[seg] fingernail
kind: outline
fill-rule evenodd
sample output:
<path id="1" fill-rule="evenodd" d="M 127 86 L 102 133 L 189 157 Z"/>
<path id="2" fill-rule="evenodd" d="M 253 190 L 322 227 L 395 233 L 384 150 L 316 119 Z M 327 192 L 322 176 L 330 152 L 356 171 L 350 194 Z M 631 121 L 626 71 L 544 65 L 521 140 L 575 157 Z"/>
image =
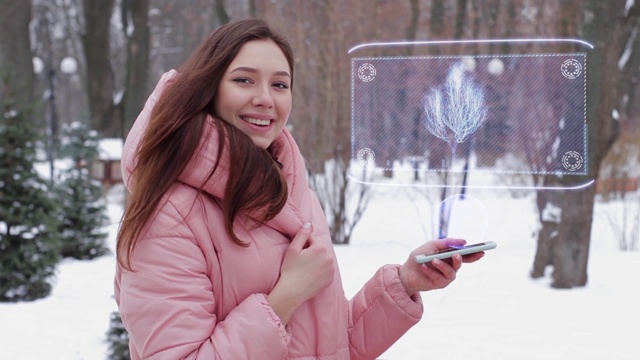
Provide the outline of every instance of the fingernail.
<path id="1" fill-rule="evenodd" d="M 303 228 L 305 229 L 307 229 L 311 228 L 311 222 L 306 222 L 303 224 Z"/>
<path id="2" fill-rule="evenodd" d="M 453 238 L 451 239 L 447 239 L 446 243 L 447 243 L 448 246 L 453 247 L 463 247 L 466 243 L 466 241 L 462 239 L 457 239 Z"/>

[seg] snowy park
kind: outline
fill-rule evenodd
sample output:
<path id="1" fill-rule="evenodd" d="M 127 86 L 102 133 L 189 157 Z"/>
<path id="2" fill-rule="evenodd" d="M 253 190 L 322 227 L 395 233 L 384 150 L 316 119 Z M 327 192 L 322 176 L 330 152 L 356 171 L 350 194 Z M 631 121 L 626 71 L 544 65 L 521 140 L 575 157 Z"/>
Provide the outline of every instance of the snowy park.
<path id="1" fill-rule="evenodd" d="M 447 288 L 422 294 L 425 309 L 424 318 L 380 358 L 394 360 L 429 359 L 573 359 L 590 360 L 613 359 L 637 359 L 640 354 L 637 344 L 638 336 L 633 326 L 640 323 L 640 286 L 635 277 L 640 271 L 640 252 L 620 252 L 610 218 L 621 213 L 620 202 L 600 202 L 596 204 L 588 272 L 589 278 L 587 286 L 570 290 L 557 290 L 550 287 L 548 278 L 534 280 L 528 277 L 536 247 L 535 233 L 538 225 L 532 196 L 514 198 L 506 192 L 472 190 L 468 194 L 486 209 L 487 226 L 485 236 L 472 241 L 487 240 L 495 241 L 499 247 L 488 252 L 479 263 L 463 265 L 455 282 Z M 53 291 L 49 297 L 36 301 L 0 305 L 0 335 L 3 339 L 0 350 L 4 358 L 30 360 L 50 359 L 73 360 L 105 360 L 107 352 L 106 334 L 111 312 L 118 310 L 112 295 L 115 258 L 112 253 L 91 261 L 65 260 L 57 267 Z M 404 262 L 412 248 L 433 237 L 432 214 L 435 207 L 418 187 L 372 186 L 372 198 L 352 237 L 351 245 L 335 246 L 346 295 L 352 296 L 381 264 Z M 117 227 L 123 208 L 124 188 L 116 185 L 107 195 L 110 220 L 108 244 L 113 252 Z"/>
<path id="2" fill-rule="evenodd" d="M 210 276 L 203 285 L 155 275 L 123 285 L 133 310 L 123 309 L 134 338 L 153 339 L 173 352 L 186 343 L 199 351 L 210 332 L 177 340 L 186 327 L 164 321 L 189 318 L 147 304 L 154 298 L 183 312 L 185 303 L 204 311 L 189 319 L 205 321 L 189 330 L 206 329 L 206 314 L 218 318 L 214 344 L 232 344 L 231 350 L 277 349 L 270 346 L 236 346 L 257 323 L 257 315 L 234 322 L 208 300 L 233 294 L 229 312 L 257 292 L 269 292 L 268 306 L 258 307 L 289 326 L 294 340 L 280 347 L 297 360 L 328 359 L 345 353 L 346 335 L 317 323 L 311 332 L 298 309 L 306 307 L 311 321 L 332 319 L 320 304 L 348 323 L 339 301 L 303 303 L 329 287 L 339 300 L 341 292 L 330 272 L 334 249 L 346 299 L 352 298 L 381 266 L 414 261 L 410 251 L 435 238 L 462 238 L 469 244 L 495 242 L 477 263 L 465 263 L 447 287 L 420 293 L 425 311 L 420 321 L 375 360 L 639 360 L 640 351 L 640 177 L 640 2 L 635 0 L 489 1 L 417 0 L 401 1 L 113 0 L 0 0 L 0 316 L 0 360 L 128 360 L 127 339 L 114 296 L 118 235 L 125 208 L 127 216 L 120 247 L 132 251 L 157 209 L 162 197 L 168 206 L 188 202 L 173 188 L 203 194 L 203 217 L 177 208 L 165 216 L 186 229 L 178 239 L 197 237 L 198 248 L 182 259 L 229 260 L 237 268 L 176 266 L 175 247 L 151 259 L 170 259 L 169 273 Z M 261 236 L 284 250 L 294 231 L 283 231 L 268 224 L 287 209 L 297 221 L 324 221 L 308 189 L 316 193 L 329 226 L 314 254 L 311 240 L 297 252 L 280 253 L 256 240 L 260 253 L 244 263 L 211 245 L 239 243 L 253 233 L 236 216 L 248 216 L 259 223 Z M 135 319 L 140 302 L 157 313 L 141 312 L 163 326 L 162 336 L 139 334 L 155 327 Z M 151 247 L 168 247 L 152 240 L 176 239 L 161 223 L 148 227 L 161 235 L 149 234 Z M 167 285 L 192 285 L 199 290 L 155 292 Z M 401 283 L 412 294 L 411 270 L 403 268 Z M 271 283 L 246 275 L 248 267 L 271 276 Z M 224 287 L 250 284 L 254 280 L 261 286 L 242 293 Z M 129 171 L 135 171 L 132 198 L 123 184 Z M 227 338 L 224 325 L 244 326 Z M 217 281 L 212 277 L 223 273 L 243 277 Z M 363 349 L 380 344 L 362 335 Z M 149 278 L 164 279 L 161 286 L 149 285 Z M 205 232 L 193 233 L 192 218 Z M 361 313 L 379 315 L 374 305 Z M 378 331 L 362 316 L 367 331 Z M 257 257 L 272 267 L 256 266 Z M 296 329 L 290 319 L 305 324 Z"/>

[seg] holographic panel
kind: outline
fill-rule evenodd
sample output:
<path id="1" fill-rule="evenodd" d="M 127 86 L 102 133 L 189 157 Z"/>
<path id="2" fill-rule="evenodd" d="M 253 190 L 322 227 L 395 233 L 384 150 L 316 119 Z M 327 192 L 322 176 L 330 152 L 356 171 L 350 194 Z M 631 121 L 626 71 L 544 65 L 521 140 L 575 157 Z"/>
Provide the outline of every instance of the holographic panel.
<path id="1" fill-rule="evenodd" d="M 426 171 L 461 173 L 483 172 L 513 174 L 537 174 L 588 175 L 588 154 L 586 112 L 586 52 L 554 53 L 457 56 L 392 56 L 351 58 L 352 156 L 355 164 L 380 169 L 390 169 L 395 162 L 410 159 L 422 165 Z"/>

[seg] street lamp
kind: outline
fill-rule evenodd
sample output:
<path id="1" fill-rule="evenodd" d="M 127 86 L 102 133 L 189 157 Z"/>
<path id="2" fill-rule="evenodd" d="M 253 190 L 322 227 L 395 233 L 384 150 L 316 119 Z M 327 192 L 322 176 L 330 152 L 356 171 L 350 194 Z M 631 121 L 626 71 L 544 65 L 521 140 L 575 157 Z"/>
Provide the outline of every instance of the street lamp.
<path id="1" fill-rule="evenodd" d="M 53 183 L 54 179 L 54 163 L 57 156 L 57 151 L 59 143 L 58 134 L 58 116 L 56 104 L 56 70 L 50 59 L 47 67 L 41 58 L 34 57 L 33 62 L 34 74 L 40 74 L 47 70 L 47 82 L 48 88 L 45 96 L 49 105 L 49 114 L 48 123 L 49 137 L 47 143 L 47 156 L 49 163 L 50 178 Z M 72 57 L 64 57 L 59 64 L 60 71 L 64 74 L 70 75 L 76 73 L 78 65 L 76 60 Z"/>

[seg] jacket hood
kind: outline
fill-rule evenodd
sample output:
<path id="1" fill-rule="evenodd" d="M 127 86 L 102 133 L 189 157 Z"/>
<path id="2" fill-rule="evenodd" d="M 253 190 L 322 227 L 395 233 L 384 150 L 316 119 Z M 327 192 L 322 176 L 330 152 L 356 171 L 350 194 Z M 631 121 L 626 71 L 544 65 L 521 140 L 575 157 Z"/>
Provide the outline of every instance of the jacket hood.
<path id="1" fill-rule="evenodd" d="M 288 196 L 286 204 L 277 216 L 265 224 L 293 238 L 302 225 L 307 220 L 301 211 L 305 206 L 305 196 L 308 186 L 303 158 L 296 143 L 288 130 L 284 127 L 282 133 L 275 139 L 273 148 L 277 149 L 274 155 L 282 165 L 281 170 L 286 178 L 288 189 Z M 195 188 L 202 186 L 205 192 L 217 198 L 222 199 L 229 174 L 229 142 L 225 142 L 220 162 L 213 175 L 205 182 L 206 177 L 216 164 L 218 153 L 218 133 L 211 116 L 207 116 L 198 148 L 179 177 L 178 181 Z M 150 96 L 128 135 L 123 148 L 122 161 L 123 182 L 130 191 L 130 183 L 136 163 L 136 156 L 138 147 L 148 126 L 152 109 L 162 93 L 171 83 L 177 74 L 177 70 L 171 70 L 163 75 Z"/>

